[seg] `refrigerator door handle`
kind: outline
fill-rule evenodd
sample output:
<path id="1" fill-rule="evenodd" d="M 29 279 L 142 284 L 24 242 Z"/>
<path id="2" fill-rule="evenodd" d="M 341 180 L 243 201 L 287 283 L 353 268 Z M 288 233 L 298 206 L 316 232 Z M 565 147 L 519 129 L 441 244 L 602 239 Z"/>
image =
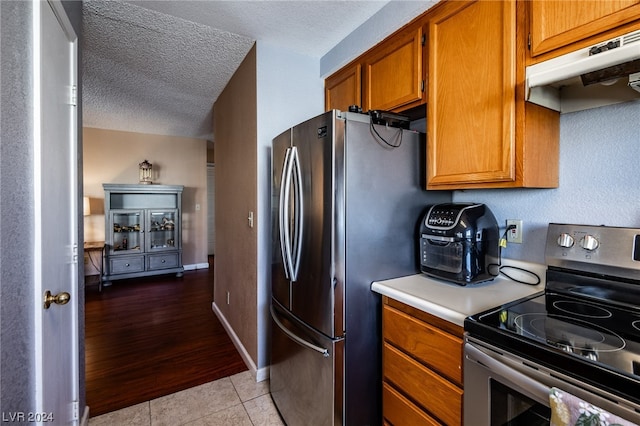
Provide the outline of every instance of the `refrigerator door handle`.
<path id="1" fill-rule="evenodd" d="M 322 354 L 325 358 L 330 356 L 328 349 L 320 347 L 301 338 L 292 332 L 282 324 L 278 318 L 278 316 L 274 309 L 272 304 L 270 308 L 271 315 L 274 321 L 279 328 L 290 338 L 295 342 L 302 346 L 313 350 Z"/>
<path id="2" fill-rule="evenodd" d="M 289 204 L 290 200 L 289 196 L 291 183 L 292 161 L 292 148 L 287 148 L 285 155 L 281 180 L 279 207 L 279 217 L 280 245 L 285 276 L 289 280 L 292 269 L 289 229 L 289 214 L 290 208 Z"/>
<path id="3" fill-rule="evenodd" d="M 292 158 L 292 172 L 294 173 L 295 191 L 296 192 L 294 208 L 294 235 L 295 239 L 293 249 L 292 251 L 295 253 L 295 261 L 292 261 L 292 281 L 297 281 L 298 274 L 300 266 L 300 261 L 302 250 L 302 241 L 304 225 L 304 204 L 303 193 L 302 176 L 297 147 L 293 147 Z"/>

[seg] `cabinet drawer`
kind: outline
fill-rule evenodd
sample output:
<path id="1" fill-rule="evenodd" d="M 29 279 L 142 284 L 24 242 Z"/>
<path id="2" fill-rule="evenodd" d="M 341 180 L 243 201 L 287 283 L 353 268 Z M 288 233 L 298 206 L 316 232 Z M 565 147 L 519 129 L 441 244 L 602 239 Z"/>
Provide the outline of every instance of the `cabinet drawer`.
<path id="1" fill-rule="evenodd" d="M 148 269 L 151 270 L 164 269 L 178 267 L 179 265 L 179 258 L 178 253 L 165 253 L 167 254 L 151 255 L 148 256 Z"/>
<path id="2" fill-rule="evenodd" d="M 112 274 L 120 274 L 129 273 L 140 272 L 144 271 L 144 256 L 131 256 L 127 257 L 109 258 L 110 272 Z"/>
<path id="3" fill-rule="evenodd" d="M 458 384 L 462 385 L 462 339 L 461 339 L 388 306 L 383 305 L 383 322 L 384 338 L 398 347 L 411 354 L 417 359 L 426 364 L 441 374 Z"/>
<path id="4" fill-rule="evenodd" d="M 449 425 L 461 425 L 461 420 L 463 391 L 458 387 L 387 343 L 383 344 L 383 377 L 410 396 L 419 404 L 443 422 Z"/>
<path id="5" fill-rule="evenodd" d="M 429 425 L 438 426 L 441 424 L 433 419 L 418 407 L 399 393 L 388 384 L 383 382 L 383 416 L 386 421 L 395 426 L 412 425 Z"/>

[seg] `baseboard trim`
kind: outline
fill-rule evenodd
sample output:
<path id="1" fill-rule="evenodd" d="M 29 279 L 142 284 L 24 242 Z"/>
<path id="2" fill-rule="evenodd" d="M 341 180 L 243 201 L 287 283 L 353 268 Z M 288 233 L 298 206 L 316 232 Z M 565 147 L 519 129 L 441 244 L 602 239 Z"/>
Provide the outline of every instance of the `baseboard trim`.
<path id="1" fill-rule="evenodd" d="M 220 321 L 227 332 L 237 350 L 238 350 L 245 364 L 249 369 L 251 374 L 255 377 L 257 382 L 265 380 L 269 378 L 269 371 L 268 367 L 258 369 L 255 363 L 238 337 L 224 315 L 213 301 L 212 303 L 212 309 Z"/>
<path id="2" fill-rule="evenodd" d="M 270 371 L 268 366 L 257 370 L 256 373 L 256 382 L 260 382 L 266 380 L 268 380 L 270 376 Z"/>
<path id="3" fill-rule="evenodd" d="M 82 417 L 80 421 L 80 426 L 88 426 L 89 424 L 89 413 L 90 411 L 89 406 L 85 406 L 84 411 Z"/>
<path id="4" fill-rule="evenodd" d="M 207 263 L 196 263 L 198 264 L 183 265 L 184 270 L 186 271 L 190 270 L 203 269 L 207 269 L 209 268 L 209 264 Z"/>

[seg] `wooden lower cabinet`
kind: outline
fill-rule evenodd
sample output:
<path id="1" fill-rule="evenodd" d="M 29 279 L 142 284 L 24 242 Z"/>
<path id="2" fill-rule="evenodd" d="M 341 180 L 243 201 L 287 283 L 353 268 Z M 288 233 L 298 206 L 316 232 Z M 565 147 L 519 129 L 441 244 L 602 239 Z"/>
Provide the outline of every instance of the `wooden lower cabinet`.
<path id="1" fill-rule="evenodd" d="M 383 313 L 383 415 L 385 423 L 393 426 L 424 424 L 462 425 L 463 419 L 462 341 L 463 328 L 384 296 Z"/>
<path id="2" fill-rule="evenodd" d="M 441 423 L 431 417 L 387 383 L 383 383 L 383 402 L 384 422 L 388 425 L 430 425 L 439 426 Z"/>

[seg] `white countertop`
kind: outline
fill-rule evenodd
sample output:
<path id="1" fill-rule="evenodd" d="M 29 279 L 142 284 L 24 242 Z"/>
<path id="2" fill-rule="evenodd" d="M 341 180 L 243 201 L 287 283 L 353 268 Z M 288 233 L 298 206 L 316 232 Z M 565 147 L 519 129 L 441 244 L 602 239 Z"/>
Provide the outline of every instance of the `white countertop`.
<path id="1" fill-rule="evenodd" d="M 492 281 L 462 286 L 449 282 L 431 278 L 424 274 L 420 274 L 381 281 L 373 282 L 370 288 L 375 292 L 389 297 L 463 327 L 466 317 L 530 295 L 544 290 L 544 284 L 546 265 L 503 259 L 502 265 L 511 265 L 535 272 L 540 278 L 541 282 L 537 285 L 527 285 L 510 280 L 501 274 Z M 535 277 L 509 268 L 504 271 L 516 279 L 528 282 L 535 282 Z"/>

